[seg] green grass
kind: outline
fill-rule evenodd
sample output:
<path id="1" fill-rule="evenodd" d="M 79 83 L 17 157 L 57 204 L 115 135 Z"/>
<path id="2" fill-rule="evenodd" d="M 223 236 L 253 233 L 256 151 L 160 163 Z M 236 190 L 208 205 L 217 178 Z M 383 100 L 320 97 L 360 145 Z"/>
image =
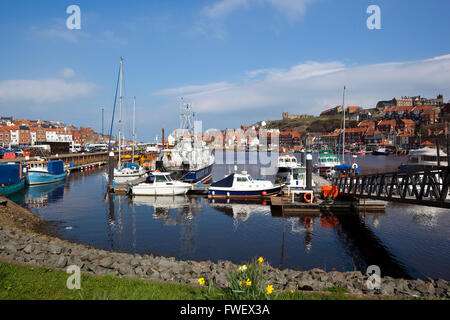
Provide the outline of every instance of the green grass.
<path id="1" fill-rule="evenodd" d="M 30 267 L 0 262 L 0 300 L 170 300 L 237 299 L 228 292 L 208 287 L 200 288 L 183 284 L 153 282 L 137 279 L 127 279 L 109 275 L 100 277 L 81 274 L 81 290 L 69 290 L 66 286 L 67 279 L 70 275 L 62 271 L 44 267 Z M 335 300 L 354 299 L 341 290 L 331 290 L 327 294 L 295 292 L 274 292 L 268 296 L 269 299 L 278 300 Z"/>

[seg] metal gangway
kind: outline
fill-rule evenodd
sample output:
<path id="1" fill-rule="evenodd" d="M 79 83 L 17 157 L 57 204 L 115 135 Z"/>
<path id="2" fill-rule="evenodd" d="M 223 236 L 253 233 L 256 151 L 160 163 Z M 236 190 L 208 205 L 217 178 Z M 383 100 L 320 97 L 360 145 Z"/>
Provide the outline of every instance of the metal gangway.
<path id="1" fill-rule="evenodd" d="M 338 187 L 339 195 L 388 201 L 405 203 L 444 208 L 450 208 L 450 197 L 449 193 L 450 179 L 450 171 L 448 166 L 442 167 L 436 167 L 411 170 L 401 170 L 396 172 L 380 173 L 365 175 L 341 177 L 334 178 L 332 182 Z"/>

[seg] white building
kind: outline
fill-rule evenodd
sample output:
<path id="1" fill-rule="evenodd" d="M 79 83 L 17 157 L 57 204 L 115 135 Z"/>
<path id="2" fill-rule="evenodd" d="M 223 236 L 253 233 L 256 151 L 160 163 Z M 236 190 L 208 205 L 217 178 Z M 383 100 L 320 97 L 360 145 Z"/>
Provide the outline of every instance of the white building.
<path id="1" fill-rule="evenodd" d="M 46 131 L 46 141 L 49 142 L 67 142 L 72 143 L 73 139 L 71 134 L 60 134 L 55 131 Z"/>

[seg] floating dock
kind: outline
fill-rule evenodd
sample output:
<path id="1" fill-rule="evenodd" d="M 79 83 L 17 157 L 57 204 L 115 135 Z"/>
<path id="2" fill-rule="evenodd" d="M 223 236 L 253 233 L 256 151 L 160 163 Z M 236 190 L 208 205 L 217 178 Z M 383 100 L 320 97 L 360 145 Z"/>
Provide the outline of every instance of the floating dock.
<path id="1" fill-rule="evenodd" d="M 329 200 L 317 199 L 311 203 L 301 202 L 297 200 L 292 201 L 292 198 L 282 196 L 270 198 L 272 211 L 274 212 L 294 214 L 329 212 L 350 212 L 355 211 L 378 212 L 383 212 L 386 207 L 386 202 L 382 201 L 367 200 L 354 198 L 338 199 Z"/>

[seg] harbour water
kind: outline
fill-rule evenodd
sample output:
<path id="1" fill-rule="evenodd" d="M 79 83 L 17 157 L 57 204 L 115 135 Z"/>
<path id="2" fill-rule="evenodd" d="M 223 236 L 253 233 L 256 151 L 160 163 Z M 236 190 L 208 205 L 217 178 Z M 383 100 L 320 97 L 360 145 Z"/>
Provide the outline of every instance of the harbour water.
<path id="1" fill-rule="evenodd" d="M 304 270 L 318 267 L 328 271 L 335 269 L 339 271 L 360 270 L 364 272 L 368 265 L 379 265 L 383 275 L 419 278 L 425 277 L 450 279 L 450 233 L 450 214 L 448 210 L 411 205 L 389 203 L 384 213 L 365 213 L 318 215 L 301 215 L 297 217 L 273 217 L 268 203 L 220 202 L 198 197 L 139 197 L 131 198 L 125 195 L 107 195 L 106 190 L 106 181 L 102 174 L 105 168 L 81 172 L 73 172 L 66 182 L 28 188 L 10 198 L 48 221 L 55 222 L 53 232 L 61 238 L 103 249 L 142 254 L 149 253 L 193 260 L 230 260 L 237 264 L 246 262 L 255 257 L 262 256 L 274 266 Z M 407 159 L 399 157 L 366 155 L 357 158 L 362 171 L 368 173 L 395 169 Z M 217 180 L 234 170 L 234 165 L 214 165 L 213 179 Z M 262 176 L 260 165 L 240 165 L 237 170 L 247 170 L 255 178 L 274 178 L 270 176 Z"/>

